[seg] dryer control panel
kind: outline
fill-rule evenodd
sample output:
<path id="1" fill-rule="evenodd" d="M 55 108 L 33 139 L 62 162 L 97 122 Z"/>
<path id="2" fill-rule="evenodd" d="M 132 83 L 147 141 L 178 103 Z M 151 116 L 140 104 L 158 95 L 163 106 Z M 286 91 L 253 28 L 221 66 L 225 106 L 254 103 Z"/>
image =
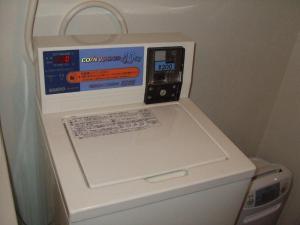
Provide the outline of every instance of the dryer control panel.
<path id="1" fill-rule="evenodd" d="M 144 102 L 147 104 L 154 103 L 173 101 L 179 100 L 183 77 L 185 49 L 181 47 L 168 47 L 148 48 L 147 57 L 146 85 Z"/>

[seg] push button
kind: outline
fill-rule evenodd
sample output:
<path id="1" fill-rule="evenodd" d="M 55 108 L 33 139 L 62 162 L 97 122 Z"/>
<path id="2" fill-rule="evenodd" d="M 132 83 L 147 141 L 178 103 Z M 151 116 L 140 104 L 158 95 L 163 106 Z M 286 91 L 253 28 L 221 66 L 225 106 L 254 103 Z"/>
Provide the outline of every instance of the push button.
<path id="1" fill-rule="evenodd" d="M 250 207 L 254 204 L 254 198 L 253 194 L 249 195 L 248 194 L 247 201 L 247 206 Z"/>
<path id="2" fill-rule="evenodd" d="M 168 92 L 164 89 L 163 88 L 160 92 L 160 96 L 162 96 L 162 97 L 166 95 L 167 93 Z"/>

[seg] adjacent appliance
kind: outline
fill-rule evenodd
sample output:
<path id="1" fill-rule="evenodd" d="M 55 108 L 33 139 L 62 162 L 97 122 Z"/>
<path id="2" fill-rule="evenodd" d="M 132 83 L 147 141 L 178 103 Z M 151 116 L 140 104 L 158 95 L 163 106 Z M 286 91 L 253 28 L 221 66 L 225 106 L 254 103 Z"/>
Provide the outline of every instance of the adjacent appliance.
<path id="1" fill-rule="evenodd" d="M 237 225 L 276 225 L 279 216 L 283 208 L 285 202 L 288 196 L 289 191 L 291 186 L 292 176 L 290 171 L 282 165 L 270 163 L 262 159 L 256 158 L 252 158 L 252 162 L 256 165 L 257 169 L 245 202 L 241 212 Z"/>
<path id="2" fill-rule="evenodd" d="M 188 97 L 191 84 L 194 52 L 194 42 L 182 34 L 176 33 L 160 34 L 93 35 L 79 36 L 51 37 L 36 37 L 35 42 L 35 53 L 38 90 L 37 97 L 40 108 L 40 128 L 44 138 L 46 165 L 49 175 L 49 201 L 53 203 L 54 224 L 91 225 L 229 225 L 234 224 L 255 169 L 251 162 L 206 116 Z"/>

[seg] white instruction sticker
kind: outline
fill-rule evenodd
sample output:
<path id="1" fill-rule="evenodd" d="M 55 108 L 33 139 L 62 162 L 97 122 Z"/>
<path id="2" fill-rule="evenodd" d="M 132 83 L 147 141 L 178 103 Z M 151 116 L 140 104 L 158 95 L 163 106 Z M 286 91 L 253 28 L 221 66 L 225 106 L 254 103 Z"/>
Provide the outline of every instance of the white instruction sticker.
<path id="1" fill-rule="evenodd" d="M 128 132 L 136 131 L 149 128 L 153 126 L 159 125 L 159 121 L 149 109 L 140 109 L 142 110 L 137 110 L 118 112 L 106 114 L 97 114 L 82 116 L 73 116 L 65 120 L 66 125 L 75 137 L 79 139 L 101 136 L 109 135 Z"/>

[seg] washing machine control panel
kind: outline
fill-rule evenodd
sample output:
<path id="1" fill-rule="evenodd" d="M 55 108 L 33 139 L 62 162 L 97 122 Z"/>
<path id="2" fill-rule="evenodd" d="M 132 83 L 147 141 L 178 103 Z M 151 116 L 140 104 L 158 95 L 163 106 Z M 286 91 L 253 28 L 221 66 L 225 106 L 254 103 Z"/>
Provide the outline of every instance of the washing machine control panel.
<path id="1" fill-rule="evenodd" d="M 34 54 L 36 58 L 37 82 L 37 94 L 41 108 L 44 113 L 70 111 L 72 110 L 140 103 L 156 103 L 172 101 L 188 97 L 191 84 L 195 43 L 183 34 L 177 33 L 149 33 L 147 34 L 105 35 L 83 35 L 38 37 L 34 38 Z"/>
<path id="2" fill-rule="evenodd" d="M 185 49 L 179 45 L 175 47 L 164 47 L 148 48 L 147 55 L 147 63 L 145 93 L 144 102 L 147 104 L 164 102 L 175 101 L 179 99 L 180 95 L 183 77 L 184 60 L 185 54 Z"/>

